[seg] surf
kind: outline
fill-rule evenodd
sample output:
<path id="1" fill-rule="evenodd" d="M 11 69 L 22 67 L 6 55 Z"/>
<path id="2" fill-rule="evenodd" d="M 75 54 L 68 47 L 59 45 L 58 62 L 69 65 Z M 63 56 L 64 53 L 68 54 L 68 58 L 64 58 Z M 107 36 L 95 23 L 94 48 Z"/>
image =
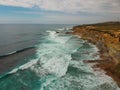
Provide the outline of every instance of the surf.
<path id="1" fill-rule="evenodd" d="M 108 76 L 103 72 L 98 72 L 100 73 L 93 71 L 93 70 L 90 65 L 84 63 L 84 60 L 89 60 L 87 59 L 94 60 L 99 59 L 99 51 L 96 47 L 96 46 L 91 44 L 85 40 L 83 40 L 73 35 L 67 34 L 62 30 L 55 31 L 51 30 L 47 30 L 49 31 L 46 31 L 46 36 L 44 36 L 42 41 L 40 41 L 40 43 L 35 46 L 36 50 L 36 58 L 32 59 L 26 63 L 18 67 L 17 67 L 8 73 L 9 75 L 0 80 L 0 86 L 1 84 L 0 90 L 4 90 L 2 89 L 7 90 L 7 86 L 9 86 L 12 82 L 12 85 L 16 85 L 16 87 L 10 87 L 10 90 L 19 90 L 22 88 L 28 90 L 115 90 L 119 89 L 115 82 Z M 97 54 L 96 55 L 96 56 L 93 55 Z"/>
<path id="2" fill-rule="evenodd" d="M 35 48 L 36 47 L 28 47 L 26 48 L 25 48 L 15 51 L 5 54 L 0 56 L 0 59 L 3 58 L 10 56 L 14 54 L 20 53 L 27 50 Z"/>

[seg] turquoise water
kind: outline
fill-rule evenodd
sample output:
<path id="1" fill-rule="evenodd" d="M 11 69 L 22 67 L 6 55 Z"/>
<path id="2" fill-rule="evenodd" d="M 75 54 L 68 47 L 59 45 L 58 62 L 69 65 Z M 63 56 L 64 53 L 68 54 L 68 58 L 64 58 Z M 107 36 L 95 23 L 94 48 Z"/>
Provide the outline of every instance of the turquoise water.
<path id="1" fill-rule="evenodd" d="M 40 38 L 40 42 L 38 38 L 38 42 L 36 45 L 35 43 L 36 53 L 28 59 L 26 63 L 20 65 L 6 73 L 0 80 L 0 90 L 119 90 L 118 86 L 116 84 L 109 76 L 105 75 L 103 71 L 99 72 L 100 71 L 93 71 L 93 70 L 89 64 L 84 63 L 84 60 L 95 60 L 99 59 L 99 53 L 97 48 L 93 45 L 84 40 L 81 39 L 73 35 L 66 34 L 64 33 L 68 31 L 68 29 L 57 29 L 53 30 L 45 30 L 45 35 L 41 37 Z"/>

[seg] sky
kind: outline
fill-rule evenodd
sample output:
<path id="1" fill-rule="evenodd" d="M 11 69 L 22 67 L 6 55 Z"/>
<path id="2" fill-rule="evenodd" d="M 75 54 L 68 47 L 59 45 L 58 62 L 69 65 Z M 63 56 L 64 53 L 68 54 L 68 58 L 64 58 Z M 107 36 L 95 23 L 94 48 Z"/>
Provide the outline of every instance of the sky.
<path id="1" fill-rule="evenodd" d="M 45 24 L 78 24 L 93 23 L 109 21 L 120 21 L 120 0 L 0 0 L 0 23 L 26 23 Z"/>

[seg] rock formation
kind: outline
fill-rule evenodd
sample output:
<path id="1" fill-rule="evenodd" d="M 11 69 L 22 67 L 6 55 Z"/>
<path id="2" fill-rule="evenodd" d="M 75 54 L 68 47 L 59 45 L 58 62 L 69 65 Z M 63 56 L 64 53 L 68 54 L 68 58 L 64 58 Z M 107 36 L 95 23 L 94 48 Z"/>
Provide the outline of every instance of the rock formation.
<path id="1" fill-rule="evenodd" d="M 101 54 L 100 57 L 101 55 L 101 60 L 105 61 L 101 63 L 101 62 L 96 65 L 96 66 L 100 67 L 106 71 L 106 73 L 112 77 L 113 77 L 113 78 L 118 84 L 120 87 L 120 22 L 106 22 L 104 23 L 92 24 L 86 25 L 82 25 L 73 27 L 73 32 L 70 33 L 81 36 L 84 39 L 86 39 L 91 42 L 95 44 L 99 49 Z"/>

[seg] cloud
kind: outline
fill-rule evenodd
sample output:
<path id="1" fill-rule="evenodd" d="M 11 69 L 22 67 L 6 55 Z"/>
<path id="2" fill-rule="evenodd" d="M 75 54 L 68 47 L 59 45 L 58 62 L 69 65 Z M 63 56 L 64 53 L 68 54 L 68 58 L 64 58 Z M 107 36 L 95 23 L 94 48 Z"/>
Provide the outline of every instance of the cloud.
<path id="1" fill-rule="evenodd" d="M 101 12 L 116 13 L 120 13 L 120 0 L 0 0 L 0 5 L 16 6 L 20 7 L 31 8 L 37 7 L 38 8 L 45 10 L 55 11 L 62 12 L 74 13 L 83 12 Z"/>

